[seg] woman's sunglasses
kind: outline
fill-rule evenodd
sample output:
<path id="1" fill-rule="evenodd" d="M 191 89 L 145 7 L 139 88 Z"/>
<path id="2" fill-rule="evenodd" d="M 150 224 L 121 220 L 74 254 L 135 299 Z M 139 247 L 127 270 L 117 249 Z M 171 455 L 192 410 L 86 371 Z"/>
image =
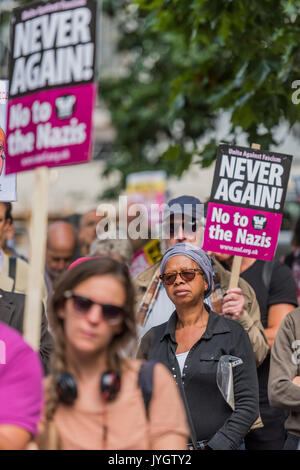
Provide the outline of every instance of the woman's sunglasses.
<path id="1" fill-rule="evenodd" d="M 93 305 L 101 306 L 103 319 L 110 323 L 119 323 L 121 319 L 125 318 L 127 312 L 121 307 L 114 305 L 98 303 L 86 297 L 74 294 L 72 291 L 66 291 L 63 296 L 67 299 L 72 299 L 73 305 L 74 310 L 78 313 L 83 315 L 87 314 Z"/>
<path id="2" fill-rule="evenodd" d="M 162 281 L 164 285 L 173 285 L 179 273 L 180 278 L 186 282 L 188 282 L 192 281 L 195 277 L 197 272 L 203 273 L 201 269 L 193 268 L 195 269 L 186 270 L 178 272 L 172 272 L 163 274 L 159 276 Z"/>

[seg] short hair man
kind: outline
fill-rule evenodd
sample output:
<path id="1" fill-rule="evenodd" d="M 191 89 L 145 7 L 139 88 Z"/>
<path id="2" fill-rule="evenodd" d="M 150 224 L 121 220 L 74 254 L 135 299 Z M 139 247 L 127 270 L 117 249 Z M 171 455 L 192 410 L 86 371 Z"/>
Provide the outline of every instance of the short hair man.
<path id="1" fill-rule="evenodd" d="M 96 229 L 98 222 L 100 222 L 103 216 L 98 216 L 96 209 L 93 209 L 83 214 L 81 218 L 79 227 L 78 240 L 80 251 L 81 256 L 87 256 L 89 252 L 90 247 L 92 243 L 96 238 L 97 234 L 96 233 Z"/>
<path id="2" fill-rule="evenodd" d="M 4 243 L 6 239 L 6 231 L 8 230 L 11 223 L 12 216 L 11 212 L 12 208 L 12 204 L 9 202 L 0 202 L 0 289 L 9 292 L 14 292 L 26 294 L 28 275 L 28 263 L 20 257 L 15 257 L 15 255 L 9 256 L 4 249 Z M 43 290 L 43 302 L 46 310 L 46 303 L 47 291 L 44 283 Z"/>
<path id="3" fill-rule="evenodd" d="M 46 254 L 46 272 L 52 285 L 58 278 L 69 266 L 73 260 L 76 246 L 76 235 L 74 227 L 70 223 L 63 221 L 57 221 L 50 224 L 48 228 Z"/>
<path id="4" fill-rule="evenodd" d="M 6 207 L 5 212 L 5 225 L 2 231 L 1 230 L 1 235 L 0 244 L 4 253 L 10 257 L 16 258 L 20 258 L 27 262 L 28 262 L 27 258 L 19 253 L 17 251 L 14 245 L 13 241 L 15 233 L 15 227 L 13 218 L 12 213 L 12 204 L 9 202 L 3 203 Z"/>

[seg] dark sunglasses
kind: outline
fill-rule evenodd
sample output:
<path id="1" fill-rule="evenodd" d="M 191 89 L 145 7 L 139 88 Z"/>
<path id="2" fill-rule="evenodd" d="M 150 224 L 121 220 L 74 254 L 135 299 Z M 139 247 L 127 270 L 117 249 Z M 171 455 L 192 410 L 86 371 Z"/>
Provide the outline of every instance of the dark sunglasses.
<path id="1" fill-rule="evenodd" d="M 195 269 L 186 270 L 178 272 L 172 272 L 163 274 L 159 276 L 162 281 L 164 285 L 173 285 L 179 273 L 180 278 L 186 282 L 190 282 L 191 281 L 195 278 L 196 274 L 196 272 L 201 272 L 199 273 L 203 274 L 202 270 L 197 268 L 193 268 Z"/>
<path id="2" fill-rule="evenodd" d="M 110 323 L 117 323 L 126 316 L 126 311 L 121 307 L 114 305 L 106 304 L 102 304 L 94 301 L 86 297 L 74 294 L 72 291 L 66 291 L 63 296 L 67 299 L 72 299 L 73 307 L 76 311 L 78 313 L 83 315 L 87 314 L 90 309 L 93 305 L 101 306 L 103 319 Z"/>

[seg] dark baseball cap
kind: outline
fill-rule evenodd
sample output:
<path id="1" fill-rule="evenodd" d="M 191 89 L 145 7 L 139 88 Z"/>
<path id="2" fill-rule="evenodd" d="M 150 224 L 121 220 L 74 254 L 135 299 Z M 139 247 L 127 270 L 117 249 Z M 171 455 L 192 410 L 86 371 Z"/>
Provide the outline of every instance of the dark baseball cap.
<path id="1" fill-rule="evenodd" d="M 168 202 L 163 215 L 163 221 L 164 221 L 173 215 L 185 215 L 193 218 L 197 220 L 204 218 L 204 205 L 197 197 L 186 195 L 185 195 L 172 199 Z"/>

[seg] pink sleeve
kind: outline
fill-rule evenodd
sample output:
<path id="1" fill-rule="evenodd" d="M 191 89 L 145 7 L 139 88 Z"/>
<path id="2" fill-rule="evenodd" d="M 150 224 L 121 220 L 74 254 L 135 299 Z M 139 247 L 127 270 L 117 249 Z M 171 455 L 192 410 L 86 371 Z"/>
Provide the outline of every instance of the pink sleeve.
<path id="1" fill-rule="evenodd" d="M 6 327 L 0 329 L 0 338 L 2 345 L 5 344 L 5 354 L 2 355 L 6 361 L 0 361 L 0 424 L 13 425 L 24 429 L 34 436 L 37 432 L 37 425 L 40 419 L 42 403 L 42 370 L 40 360 L 38 354 L 29 347 L 18 333 Z"/>

